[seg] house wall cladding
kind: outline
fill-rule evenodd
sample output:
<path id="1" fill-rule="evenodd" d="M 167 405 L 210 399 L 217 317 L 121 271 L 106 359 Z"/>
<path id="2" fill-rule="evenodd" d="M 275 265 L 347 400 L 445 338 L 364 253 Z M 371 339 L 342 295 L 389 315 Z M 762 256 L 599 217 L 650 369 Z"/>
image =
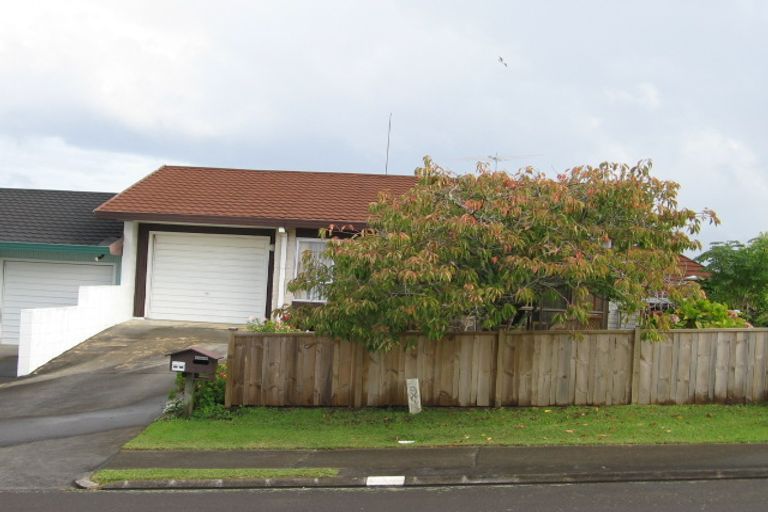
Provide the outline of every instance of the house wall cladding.
<path id="1" fill-rule="evenodd" d="M 719 402 L 759 402 L 768 400 L 768 329 L 684 330 L 670 332 L 662 343 L 642 341 L 640 330 L 583 331 L 576 337 L 564 332 L 524 332 L 456 333 L 437 343 L 415 335 L 406 340 L 412 346 L 382 354 L 367 353 L 363 346 L 302 333 L 289 335 L 236 333 L 231 337 L 228 356 L 229 374 L 226 396 L 227 406 L 369 406 L 406 405 L 405 378 L 419 377 L 423 404 L 434 406 L 522 406 L 696 403 Z"/>

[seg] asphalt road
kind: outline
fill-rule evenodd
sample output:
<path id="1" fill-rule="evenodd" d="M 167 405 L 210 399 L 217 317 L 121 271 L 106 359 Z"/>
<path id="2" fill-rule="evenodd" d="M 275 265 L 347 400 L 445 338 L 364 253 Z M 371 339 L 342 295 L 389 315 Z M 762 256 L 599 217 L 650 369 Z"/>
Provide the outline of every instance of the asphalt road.
<path id="1" fill-rule="evenodd" d="M 415 510 L 421 512 L 547 511 L 624 512 L 705 511 L 712 512 L 764 512 L 768 507 L 768 480 L 722 480 L 701 482 L 649 482 L 641 483 L 454 487 L 449 488 L 365 489 L 330 489 L 238 491 L 156 492 L 80 491 L 16 492 L 0 493 L 0 508 L 5 512 L 65 511 L 70 510 L 81 512 L 133 512 L 146 510 L 179 511 L 310 511 L 319 512 Z"/>

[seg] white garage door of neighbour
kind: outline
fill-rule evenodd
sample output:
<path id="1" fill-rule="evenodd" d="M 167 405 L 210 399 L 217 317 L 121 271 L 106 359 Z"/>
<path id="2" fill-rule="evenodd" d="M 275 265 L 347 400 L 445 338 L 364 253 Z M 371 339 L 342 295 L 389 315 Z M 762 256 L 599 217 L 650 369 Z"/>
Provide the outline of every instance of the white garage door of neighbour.
<path id="1" fill-rule="evenodd" d="M 114 283 L 114 266 L 107 264 L 86 264 L 19 261 L 4 261 L 2 271 L 2 302 L 0 312 L 0 339 L 1 343 L 19 344 L 20 313 L 22 309 L 68 306 L 77 305 L 79 287 L 91 285 L 110 285 Z"/>
<path id="2" fill-rule="evenodd" d="M 251 317 L 263 318 L 265 313 L 269 254 L 269 238 L 256 236 L 177 233 L 152 233 L 152 256 L 148 273 L 148 317 L 158 319 L 196 321 L 243 324 Z"/>

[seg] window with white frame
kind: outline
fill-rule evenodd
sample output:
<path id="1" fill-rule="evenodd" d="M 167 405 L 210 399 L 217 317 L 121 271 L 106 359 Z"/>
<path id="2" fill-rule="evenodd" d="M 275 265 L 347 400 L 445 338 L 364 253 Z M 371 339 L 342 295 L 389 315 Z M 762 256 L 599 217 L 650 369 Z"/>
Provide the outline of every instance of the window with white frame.
<path id="1" fill-rule="evenodd" d="M 331 264 L 331 260 L 323 255 L 327 245 L 328 241 L 324 239 L 310 238 L 297 238 L 297 247 L 294 277 L 303 271 L 303 258 L 305 253 L 309 252 L 313 260 L 321 262 L 325 264 Z M 325 299 L 318 290 L 301 290 L 294 293 L 294 301 L 309 302 L 324 302 Z"/>

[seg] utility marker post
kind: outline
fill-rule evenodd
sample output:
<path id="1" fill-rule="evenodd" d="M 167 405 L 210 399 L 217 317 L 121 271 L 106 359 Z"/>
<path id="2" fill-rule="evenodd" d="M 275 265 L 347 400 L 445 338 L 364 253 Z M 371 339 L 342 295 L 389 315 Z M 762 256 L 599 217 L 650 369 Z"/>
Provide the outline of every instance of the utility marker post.
<path id="1" fill-rule="evenodd" d="M 406 379 L 406 388 L 409 410 L 409 414 L 417 414 L 422 412 L 421 400 L 419 382 L 418 378 L 414 378 L 410 379 Z"/>

